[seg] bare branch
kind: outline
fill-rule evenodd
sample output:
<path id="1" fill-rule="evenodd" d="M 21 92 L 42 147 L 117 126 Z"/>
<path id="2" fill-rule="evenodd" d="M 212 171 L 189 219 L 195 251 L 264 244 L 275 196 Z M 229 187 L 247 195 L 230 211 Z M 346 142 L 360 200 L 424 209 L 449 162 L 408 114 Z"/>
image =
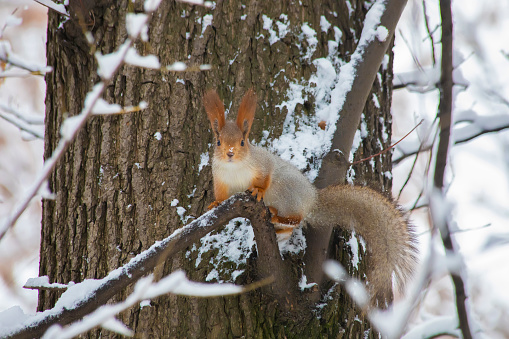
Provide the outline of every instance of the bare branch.
<path id="1" fill-rule="evenodd" d="M 436 63 L 435 52 L 435 43 L 434 39 L 433 34 L 436 30 L 439 27 L 435 27 L 435 30 L 434 28 L 432 32 L 430 29 L 429 22 L 429 18 L 427 12 L 426 1 L 422 0 L 423 11 L 425 23 L 426 30 L 428 34 L 430 41 L 431 53 L 432 59 L 432 63 L 433 67 Z"/>
<path id="2" fill-rule="evenodd" d="M 444 180 L 449 148 L 452 117 L 453 91 L 453 25 L 450 0 L 440 0 L 440 6 L 442 25 L 442 62 L 441 60 L 442 74 L 440 84 L 440 98 L 439 111 L 438 115 L 440 119 L 440 138 L 436 158 L 434 181 L 434 185 L 440 196 L 443 199 Z M 472 338 L 469 322 L 466 303 L 466 296 L 464 283 L 460 272 L 451 272 L 451 274 L 456 294 L 456 305 L 459 321 L 459 325 L 464 339 L 468 339 Z M 433 211 L 434 204 L 432 204 L 432 214 L 437 215 L 433 218 L 441 224 L 440 231 L 443 243 L 446 250 L 454 254 L 456 253 L 451 236 L 448 222 L 446 216 L 442 216 L 440 212 Z M 444 220 L 439 220 L 441 216 Z"/>

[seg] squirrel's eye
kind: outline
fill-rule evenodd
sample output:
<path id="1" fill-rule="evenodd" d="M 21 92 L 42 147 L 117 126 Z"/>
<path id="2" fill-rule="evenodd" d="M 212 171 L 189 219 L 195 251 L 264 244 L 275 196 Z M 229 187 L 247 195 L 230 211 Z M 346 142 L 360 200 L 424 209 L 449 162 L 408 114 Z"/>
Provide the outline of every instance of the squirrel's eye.
<path id="1" fill-rule="evenodd" d="M 244 146 L 244 140 L 241 140 L 241 146 Z"/>
<path id="2" fill-rule="evenodd" d="M 220 147 L 221 143 L 218 139 L 217 144 L 218 147 L 219 145 Z"/>

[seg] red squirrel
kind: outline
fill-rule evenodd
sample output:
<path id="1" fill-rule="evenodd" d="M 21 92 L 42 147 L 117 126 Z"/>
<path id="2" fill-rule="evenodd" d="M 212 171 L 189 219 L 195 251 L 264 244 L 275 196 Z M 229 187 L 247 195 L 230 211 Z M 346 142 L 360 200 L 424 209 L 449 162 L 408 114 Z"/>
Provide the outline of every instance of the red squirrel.
<path id="1" fill-rule="evenodd" d="M 311 227 L 323 227 L 332 225 L 353 230 L 365 240 L 370 256 L 370 266 L 367 273 L 372 305 L 377 300 L 384 300 L 392 295 L 392 284 L 393 272 L 400 289 L 412 273 L 416 262 L 415 236 L 403 213 L 390 201 L 381 194 L 369 188 L 344 185 L 329 186 L 318 191 L 312 184 L 296 167 L 265 149 L 251 144 L 248 139 L 256 108 L 257 100 L 255 94 L 251 88 L 243 97 L 235 121 L 226 120 L 223 102 L 214 90 L 207 91 L 203 98 L 204 106 L 214 134 L 216 143 L 212 164 L 215 200 L 208 208 L 213 208 L 234 194 L 248 190 L 260 201 L 262 199 L 272 214 L 272 218 L 279 241 L 287 239 L 291 236 L 293 229 L 304 221 Z"/>

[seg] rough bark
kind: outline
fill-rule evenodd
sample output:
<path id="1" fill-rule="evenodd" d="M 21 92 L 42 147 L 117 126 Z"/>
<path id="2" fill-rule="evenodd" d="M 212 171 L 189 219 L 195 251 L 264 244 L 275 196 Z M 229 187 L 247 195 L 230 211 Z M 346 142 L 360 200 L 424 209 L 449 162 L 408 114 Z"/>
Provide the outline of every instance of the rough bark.
<path id="1" fill-rule="evenodd" d="M 350 17 L 345 2 L 308 0 L 297 2 L 258 2 L 218 1 L 213 10 L 164 0 L 150 23 L 149 42 L 138 42 L 136 46 L 140 54 L 156 54 L 163 65 L 183 60 L 189 65 L 212 64 L 212 71 L 179 73 L 124 66 L 114 78 L 105 95 L 107 101 L 127 106 L 146 100 L 150 108 L 140 113 L 91 118 L 49 180 L 51 189 L 58 195 L 56 200 L 43 202 L 40 275 L 48 275 L 52 282 L 80 281 L 87 278 L 100 278 L 181 226 L 182 222 L 171 202 L 174 198 L 187 210 L 186 215 L 199 216 L 212 199 L 211 171 L 209 165 L 198 171 L 200 155 L 209 151 L 212 137 L 201 103 L 201 96 L 206 88 L 215 88 L 231 111 L 235 111 L 244 92 L 252 86 L 258 95 L 259 103 L 251 135 L 258 142 L 264 131 L 269 131 L 269 139 L 281 134 L 286 112 L 276 106 L 285 100 L 284 93 L 293 79 L 308 79 L 314 68 L 310 61 L 327 55 L 327 41 L 334 39 L 333 31 L 320 32 L 320 16 L 324 15 L 330 23 L 343 31 L 339 51 L 346 61 L 355 48 L 366 10 L 363 1 L 352 1 L 353 12 Z M 275 301 L 259 290 L 235 297 L 204 299 L 168 296 L 152 301 L 151 307 L 135 308 L 123 314 L 120 318 L 136 332 L 137 337 L 217 338 L 234 337 L 365 337 L 374 333 L 343 292 L 333 289 L 322 310 L 308 310 L 299 314 L 282 312 Z M 125 13 L 142 11 L 142 3 L 96 1 L 91 12 L 74 9 L 76 19 L 67 21 L 59 28 L 61 18 L 53 12 L 49 13 L 47 59 L 55 71 L 47 75 L 45 157 L 49 156 L 59 140 L 59 130 L 64 117 L 76 115 L 81 109 L 86 93 L 98 79 L 93 52 L 110 53 L 126 39 Z M 391 57 L 388 69 L 382 69 L 372 89 L 382 107 L 377 108 L 370 94 L 364 112 L 367 134 L 358 150 L 356 159 L 376 153 L 390 141 Z M 390 177 L 383 174 L 390 170 L 390 155 L 385 155 L 372 162 L 355 166 L 355 180 L 390 193 Z M 189 251 L 167 261 L 157 274 L 166 274 L 177 268 L 184 268 L 192 280 L 204 281 L 210 270 L 205 257 L 196 268 L 196 252 Z M 317 32 L 318 46 L 311 60 L 303 60 L 297 45 L 304 21 Z M 262 13 L 275 20 L 287 14 L 290 31 L 287 36 L 271 45 L 268 32 L 264 30 Z M 353 274 L 361 274 L 352 269 L 345 239 L 349 235 L 338 235 L 332 240 L 336 255 Z M 255 255 L 247 260 L 246 272 L 235 279 L 238 284 L 257 279 L 253 267 L 257 259 Z M 39 310 L 50 308 L 59 296 L 56 292 L 42 291 L 39 298 Z M 92 49 L 84 42 L 82 27 L 91 31 L 95 41 Z M 311 99 L 296 110 L 301 114 L 314 114 Z M 293 275 L 299 275 L 301 258 L 294 256 L 284 258 L 295 262 Z M 92 337 L 115 337 L 112 332 L 98 330 L 88 334 Z M 213 24 L 203 29 L 204 14 L 213 14 Z M 121 300 L 129 291 L 114 297 Z M 309 46 L 302 42 L 305 51 Z"/>

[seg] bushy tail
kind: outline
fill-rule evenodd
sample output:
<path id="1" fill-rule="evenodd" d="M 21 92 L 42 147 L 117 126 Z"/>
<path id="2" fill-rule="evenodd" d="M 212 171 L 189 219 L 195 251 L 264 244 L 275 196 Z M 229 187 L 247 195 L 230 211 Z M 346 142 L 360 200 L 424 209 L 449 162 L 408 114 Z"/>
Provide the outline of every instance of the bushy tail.
<path id="1" fill-rule="evenodd" d="M 311 227 L 337 227 L 354 231 L 363 238 L 367 246 L 368 256 L 368 269 L 367 274 L 368 288 L 371 295 L 371 306 L 383 306 L 386 300 L 392 300 L 392 293 L 393 277 L 398 288 L 402 289 L 404 284 L 413 273 L 417 258 L 416 239 L 412 227 L 401 211 L 390 201 L 379 193 L 369 188 L 344 185 L 328 187 L 318 191 L 317 205 L 306 219 Z"/>

